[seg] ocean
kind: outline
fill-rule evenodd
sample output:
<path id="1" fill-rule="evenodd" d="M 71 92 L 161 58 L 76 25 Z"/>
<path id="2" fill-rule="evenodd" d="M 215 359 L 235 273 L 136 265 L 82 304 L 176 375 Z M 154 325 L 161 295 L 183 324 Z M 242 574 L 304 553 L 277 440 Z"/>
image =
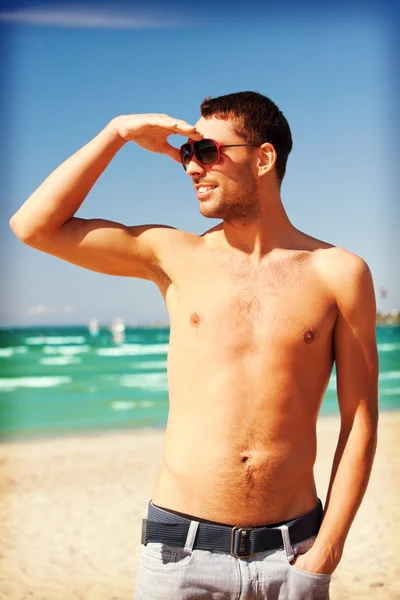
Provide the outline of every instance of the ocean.
<path id="1" fill-rule="evenodd" d="M 124 343 L 116 343 L 110 330 L 101 327 L 94 336 L 86 326 L 34 326 L 36 327 L 0 329 L 0 439 L 4 441 L 37 437 L 58 436 L 81 432 L 146 428 L 165 428 L 167 422 L 168 396 L 166 367 L 170 328 L 142 327 L 126 327 Z M 379 388 L 380 411 L 400 410 L 400 326 L 377 326 L 377 336 L 380 365 Z M 335 373 L 333 371 L 319 414 L 338 414 Z"/>

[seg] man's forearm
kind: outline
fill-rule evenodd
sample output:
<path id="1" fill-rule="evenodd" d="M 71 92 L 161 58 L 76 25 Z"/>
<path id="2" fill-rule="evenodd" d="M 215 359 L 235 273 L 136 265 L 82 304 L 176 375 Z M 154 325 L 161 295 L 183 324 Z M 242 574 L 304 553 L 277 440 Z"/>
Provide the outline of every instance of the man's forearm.
<path id="1" fill-rule="evenodd" d="M 37 189 L 26 201 L 10 220 L 10 225 L 15 234 L 22 239 L 28 240 L 37 235 L 48 234 L 55 231 L 70 219 L 77 211 L 93 186 L 120 148 L 126 143 L 119 135 L 117 130 L 112 121 L 98 135 L 58 167 Z"/>
<path id="2" fill-rule="evenodd" d="M 321 565 L 325 564 L 330 567 L 335 569 L 340 560 L 347 535 L 365 493 L 369 479 L 375 454 L 377 439 L 377 422 L 367 411 L 359 410 L 350 431 L 342 427 L 334 459 L 322 524 L 320 530 L 313 546 L 313 554 L 318 555 Z"/>

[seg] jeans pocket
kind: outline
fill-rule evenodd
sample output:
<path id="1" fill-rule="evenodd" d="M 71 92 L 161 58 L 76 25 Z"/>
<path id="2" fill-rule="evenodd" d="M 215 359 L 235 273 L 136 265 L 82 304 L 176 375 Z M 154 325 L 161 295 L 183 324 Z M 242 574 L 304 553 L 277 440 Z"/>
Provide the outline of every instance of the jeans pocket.
<path id="1" fill-rule="evenodd" d="M 307 577 L 310 579 L 319 580 L 322 582 L 326 581 L 328 583 L 331 579 L 331 574 L 318 573 L 309 571 L 302 570 L 291 564 L 286 554 L 285 550 L 281 550 L 280 553 L 283 560 L 290 571 L 292 573 L 299 576 Z M 299 553 L 294 555 L 296 556 L 301 553 Z"/>
<path id="2" fill-rule="evenodd" d="M 192 559 L 193 553 L 182 548 L 170 546 L 165 544 L 152 542 L 142 546 L 140 559 L 143 564 L 150 569 L 155 570 L 164 570 L 171 568 L 179 568 L 188 566 Z"/>

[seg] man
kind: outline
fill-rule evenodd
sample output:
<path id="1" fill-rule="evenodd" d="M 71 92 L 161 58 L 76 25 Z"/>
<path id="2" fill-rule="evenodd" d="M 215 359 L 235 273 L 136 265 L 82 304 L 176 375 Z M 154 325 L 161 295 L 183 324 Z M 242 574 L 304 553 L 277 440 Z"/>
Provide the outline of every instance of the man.
<path id="1" fill-rule="evenodd" d="M 370 271 L 361 258 L 303 233 L 292 225 L 282 205 L 280 189 L 292 143 L 288 122 L 273 102 L 258 93 L 242 92 L 204 101 L 196 127 L 165 115 L 130 115 L 114 118 L 101 133 L 54 171 L 10 220 L 12 229 L 25 244 L 85 268 L 112 275 L 139 277 L 156 283 L 168 307 L 171 327 L 168 366 L 170 403 L 163 462 L 144 526 L 136 594 L 137 599 L 251 598 L 288 599 L 328 598 L 331 575 L 340 561 L 345 540 L 366 489 L 376 447 L 378 413 L 374 291 Z M 221 219 L 221 223 L 199 236 L 161 225 L 127 226 L 99 219 L 87 220 L 73 217 L 93 185 L 120 148 L 129 141 L 182 163 L 193 183 L 202 215 Z M 336 365 L 341 426 L 325 507 L 318 501 L 313 474 L 316 451 L 316 421 L 334 361 Z M 167 143 L 169 134 L 182 134 L 189 139 L 179 150 Z"/>

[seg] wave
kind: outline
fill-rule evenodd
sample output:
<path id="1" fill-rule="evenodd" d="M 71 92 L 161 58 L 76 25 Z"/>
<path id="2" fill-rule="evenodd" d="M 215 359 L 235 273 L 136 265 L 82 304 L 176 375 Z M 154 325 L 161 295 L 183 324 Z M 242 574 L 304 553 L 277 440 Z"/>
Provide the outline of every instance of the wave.
<path id="1" fill-rule="evenodd" d="M 166 369 L 167 367 L 167 362 L 166 360 L 164 361 L 151 361 L 132 363 L 131 366 L 136 370 L 144 370 L 161 369 Z"/>
<path id="2" fill-rule="evenodd" d="M 72 377 L 62 376 L 55 376 L 51 377 L 45 376 L 39 376 L 37 377 L 6 378 L 0 378 L 0 391 L 6 392 L 13 391 L 19 388 L 43 388 L 56 387 L 65 383 L 69 383 L 72 381 Z"/>
<path id="3" fill-rule="evenodd" d="M 154 405 L 155 403 L 151 401 L 142 401 L 138 402 L 134 401 L 116 401 L 111 403 L 111 406 L 113 410 L 128 410 L 134 408 L 148 408 Z"/>
<path id="4" fill-rule="evenodd" d="M 42 345 L 46 344 L 50 345 L 73 344 L 83 344 L 87 342 L 86 338 L 83 336 L 39 336 L 37 337 L 33 337 L 25 338 L 25 343 L 29 345 Z"/>
<path id="5" fill-rule="evenodd" d="M 102 380 L 111 381 L 123 387 L 130 388 L 137 388 L 155 391 L 168 391 L 167 373 L 156 373 L 150 374 L 144 373 L 146 374 L 134 374 L 115 376 L 116 375 L 104 376 L 103 375 Z"/>
<path id="6" fill-rule="evenodd" d="M 70 356 L 61 356 L 59 357 L 53 357 L 43 358 L 39 360 L 40 364 L 47 365 L 60 365 L 65 366 L 63 365 L 77 364 L 82 363 L 82 359 Z"/>
<path id="7" fill-rule="evenodd" d="M 400 387 L 396 387 L 398 388 L 391 388 L 380 390 L 379 391 L 379 396 L 400 396 Z"/>
<path id="8" fill-rule="evenodd" d="M 389 372 L 384 372 L 379 374 L 379 380 L 384 380 L 399 379 L 400 377 L 400 371 L 387 371 Z"/>
<path id="9" fill-rule="evenodd" d="M 0 348 L 0 358 L 8 358 L 14 355 L 15 354 L 23 354 L 28 352 L 28 349 L 24 346 L 16 346 L 14 347 L 8 347 Z"/>
<path id="10" fill-rule="evenodd" d="M 377 347 L 379 352 L 384 352 L 391 351 L 400 350 L 400 343 L 380 343 L 382 344 L 378 344 Z"/>
<path id="11" fill-rule="evenodd" d="M 61 354 L 70 356 L 71 355 L 84 353 L 89 352 L 90 348 L 86 345 L 87 346 L 61 346 L 57 348 L 45 346 L 42 351 L 46 354 Z"/>
<path id="12" fill-rule="evenodd" d="M 133 344 L 124 344 L 117 347 L 114 347 L 97 349 L 96 354 L 103 356 L 119 356 L 140 355 L 163 354 L 167 354 L 169 345 L 167 344 L 155 344 L 151 345 Z"/>

